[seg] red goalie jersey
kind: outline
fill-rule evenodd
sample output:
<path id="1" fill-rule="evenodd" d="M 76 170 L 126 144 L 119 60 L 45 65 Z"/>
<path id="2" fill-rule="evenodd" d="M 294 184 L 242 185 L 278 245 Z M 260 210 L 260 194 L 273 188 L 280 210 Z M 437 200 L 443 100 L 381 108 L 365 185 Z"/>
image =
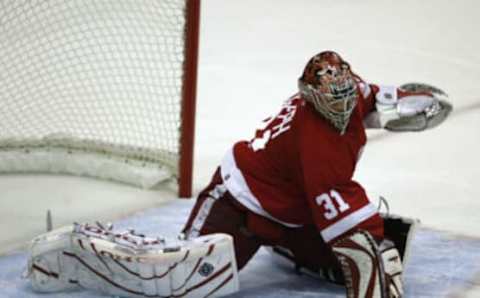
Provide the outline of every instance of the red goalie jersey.
<path id="1" fill-rule="evenodd" d="M 359 98 L 346 132 L 341 134 L 309 104 L 299 95 L 294 96 L 285 102 L 278 114 L 265 120 L 263 128 L 257 131 L 254 140 L 237 142 L 223 159 L 221 166 L 221 174 L 225 185 L 232 195 L 243 205 L 254 212 L 289 227 L 294 227 L 309 224 L 315 224 L 324 240 L 328 242 L 356 227 L 372 225 L 382 227 L 376 208 L 368 199 L 364 190 L 358 183 L 351 179 L 366 142 L 366 137 L 363 119 L 373 109 L 374 96 L 369 85 L 357 78 Z M 384 232 L 378 229 L 372 233 L 381 237 Z"/>

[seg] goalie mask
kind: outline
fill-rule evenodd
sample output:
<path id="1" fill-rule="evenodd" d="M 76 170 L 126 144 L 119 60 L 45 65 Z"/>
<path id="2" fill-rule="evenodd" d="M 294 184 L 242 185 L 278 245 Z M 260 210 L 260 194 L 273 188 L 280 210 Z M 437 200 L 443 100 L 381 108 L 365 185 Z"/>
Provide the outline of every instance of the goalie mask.
<path id="1" fill-rule="evenodd" d="M 305 100 L 311 103 L 320 114 L 333 124 L 334 127 L 339 130 L 341 134 L 344 134 L 348 125 L 351 115 L 357 103 L 357 88 L 349 64 L 342 59 L 337 53 L 330 51 L 326 51 L 318 54 L 311 58 L 306 66 L 302 76 L 299 80 L 299 90 Z"/>

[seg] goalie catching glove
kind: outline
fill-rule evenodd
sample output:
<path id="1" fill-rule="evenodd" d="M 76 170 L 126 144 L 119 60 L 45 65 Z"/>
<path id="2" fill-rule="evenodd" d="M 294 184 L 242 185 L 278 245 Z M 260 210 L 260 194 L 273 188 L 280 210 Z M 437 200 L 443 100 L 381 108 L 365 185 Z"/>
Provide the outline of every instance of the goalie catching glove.
<path id="1" fill-rule="evenodd" d="M 238 291 L 238 276 L 232 238 L 225 234 L 213 234 L 187 240 L 167 241 L 163 239 L 146 237 L 131 230 L 122 233 L 114 232 L 111 227 L 101 225 L 75 224 L 38 236 L 32 241 L 26 276 L 30 278 L 33 290 L 40 292 L 57 292 L 81 287 L 100 291 L 107 294 L 124 297 L 218 297 Z"/>
<path id="2" fill-rule="evenodd" d="M 448 95 L 443 91 L 435 87 L 426 84 L 418 83 L 410 83 L 402 85 L 398 88 L 391 86 L 378 86 L 379 90 L 376 94 L 376 111 L 369 114 L 365 120 L 366 126 L 370 128 L 383 128 L 393 131 L 420 131 L 435 127 L 444 121 L 448 116 L 452 109 L 452 105 L 447 101 Z"/>

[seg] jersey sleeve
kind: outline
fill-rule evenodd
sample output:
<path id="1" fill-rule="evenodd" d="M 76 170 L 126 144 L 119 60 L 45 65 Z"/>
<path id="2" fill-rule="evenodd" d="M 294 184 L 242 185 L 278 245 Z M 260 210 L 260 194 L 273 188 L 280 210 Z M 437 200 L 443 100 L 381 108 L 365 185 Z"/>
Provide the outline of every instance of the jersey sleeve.
<path id="1" fill-rule="evenodd" d="M 377 209 L 369 200 L 364 190 L 359 184 L 352 180 L 343 185 L 337 185 L 316 196 L 309 201 L 315 223 L 320 234 L 326 243 L 330 243 L 341 237 L 354 229 L 360 229 L 368 230 L 372 234 L 379 237 L 383 236 L 383 227 Z"/>
<path id="2" fill-rule="evenodd" d="M 354 73 L 355 82 L 356 81 L 359 92 L 359 100 L 358 104 L 364 119 L 369 114 L 375 110 L 375 103 L 376 101 L 375 97 L 379 90 L 378 86 L 374 84 L 370 84 L 366 82 L 360 77 Z"/>

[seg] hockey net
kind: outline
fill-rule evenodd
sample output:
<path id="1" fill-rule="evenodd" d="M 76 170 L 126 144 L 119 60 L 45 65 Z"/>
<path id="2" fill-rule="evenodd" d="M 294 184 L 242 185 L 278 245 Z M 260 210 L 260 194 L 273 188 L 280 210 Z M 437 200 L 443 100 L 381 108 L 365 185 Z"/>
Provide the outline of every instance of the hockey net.
<path id="1" fill-rule="evenodd" d="M 198 45 L 199 0 L 3 0 L 0 6 L 0 172 L 49 172 L 82 175 L 120 181 L 148 188 L 153 187 L 166 179 L 178 179 L 180 196 L 190 196 L 191 184 L 197 51 Z"/>

